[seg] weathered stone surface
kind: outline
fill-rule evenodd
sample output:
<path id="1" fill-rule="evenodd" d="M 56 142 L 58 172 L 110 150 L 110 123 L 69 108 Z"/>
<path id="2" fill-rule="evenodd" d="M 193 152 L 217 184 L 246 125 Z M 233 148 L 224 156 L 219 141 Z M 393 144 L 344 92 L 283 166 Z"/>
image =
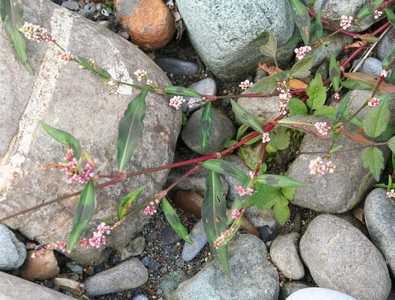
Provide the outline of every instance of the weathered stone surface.
<path id="1" fill-rule="evenodd" d="M 208 154 L 222 151 L 226 143 L 234 137 L 236 133 L 235 127 L 231 120 L 223 113 L 219 110 L 214 108 L 212 110 L 212 126 L 206 152 L 207 153 L 203 153 L 200 140 L 200 119 L 203 112 L 203 109 L 198 110 L 191 116 L 182 130 L 181 134 L 181 138 L 190 149 L 200 154 Z"/>
<path id="2" fill-rule="evenodd" d="M 297 188 L 293 204 L 320 212 L 333 213 L 340 213 L 348 211 L 355 207 L 364 197 L 371 187 L 376 181 L 368 169 L 363 167 L 361 159 L 361 150 L 347 152 L 347 154 L 333 152 L 331 159 L 336 167 L 335 172 L 331 174 L 326 174 L 321 177 L 309 173 L 309 167 L 310 161 L 316 156 L 308 155 L 300 155 L 291 165 L 287 172 L 287 176 L 306 184 L 307 187 Z M 300 150 L 302 152 L 321 152 L 325 153 L 329 148 L 332 142 L 330 139 L 320 140 L 308 133 L 303 139 Z M 352 112 L 357 110 L 370 96 L 371 92 L 367 91 L 354 90 L 351 95 L 348 109 Z M 354 148 L 356 144 L 340 134 L 337 144 L 342 144 L 344 149 Z M 366 115 L 367 110 L 363 110 L 358 116 L 362 121 Z M 388 158 L 388 149 L 381 148 L 384 152 L 384 158 Z"/>
<path id="3" fill-rule="evenodd" d="M 285 44 L 292 36 L 294 25 L 289 2 L 284 0 L 268 1 L 234 1 L 236 0 L 218 2 L 214 1 L 202 1 L 178 0 L 177 4 L 186 26 L 192 44 L 210 70 L 219 78 L 223 80 L 242 80 L 252 73 L 258 63 L 263 57 L 259 50 L 261 43 L 249 43 L 264 31 L 268 31 L 274 34 L 280 46 Z M 292 54 L 293 49 L 288 49 L 288 53 Z M 286 56 L 282 54 L 279 58 Z"/>
<path id="4" fill-rule="evenodd" d="M 372 241 L 384 256 L 387 262 L 392 275 L 395 275 L 395 234 L 394 230 L 395 222 L 395 206 L 390 199 L 386 198 L 386 189 L 375 189 L 367 196 L 364 209 L 366 225 L 367 227 Z"/>
<path id="5" fill-rule="evenodd" d="M 252 235 L 247 235 L 241 234 L 232 241 L 229 246 L 229 265 L 231 277 L 227 276 L 217 260 L 211 262 L 204 267 L 200 272 L 190 279 L 181 283 L 176 290 L 170 293 L 168 297 L 169 300 L 181 300 L 188 299 L 192 300 L 209 299 L 257 299 L 274 300 L 278 298 L 279 291 L 278 280 L 278 274 L 274 267 L 267 260 L 267 253 L 266 248 L 260 239 Z"/>
<path id="6" fill-rule="evenodd" d="M 19 299 L 45 299 L 68 300 L 73 300 L 74 298 L 61 293 L 38 284 L 33 283 L 15 276 L 13 276 L 3 272 L 0 272 L 0 299 L 8 300 Z"/>
<path id="7" fill-rule="evenodd" d="M 320 287 L 333 289 L 361 300 L 368 299 L 386 300 L 391 290 L 391 281 L 386 263 L 382 255 L 372 243 L 357 229 L 348 222 L 329 214 L 325 214 L 317 217 L 310 223 L 300 242 L 300 253 L 314 280 Z"/>
<path id="8" fill-rule="evenodd" d="M 190 243 L 185 243 L 183 248 L 182 255 L 182 259 L 187 262 L 191 261 L 192 259 L 196 257 L 199 252 L 203 249 L 207 242 L 207 237 L 204 229 L 204 225 L 202 220 L 199 220 L 195 225 L 191 231 L 190 236 L 194 243 L 194 245 L 188 244 Z"/>
<path id="9" fill-rule="evenodd" d="M 162 0 L 116 0 L 114 3 L 118 20 L 123 29 L 130 34 L 132 42 L 143 50 L 150 51 L 158 49 L 166 45 L 172 38 L 175 32 L 175 25 L 173 15 Z"/>
<path id="10" fill-rule="evenodd" d="M 283 235 L 279 235 L 272 243 L 270 249 L 270 255 L 273 262 L 276 266 L 286 277 L 291 279 L 298 280 L 303 278 L 305 274 L 304 267 L 299 255 L 298 248 L 300 237 L 299 233 L 294 232 L 289 234 Z"/>
<path id="11" fill-rule="evenodd" d="M 324 288 L 320 288 L 312 287 L 311 288 L 307 288 L 299 290 L 288 297 L 287 300 L 315 300 L 320 299 L 325 300 L 323 299 L 330 300 L 356 300 L 356 299 L 343 293 L 333 290 Z"/>
<path id="12" fill-rule="evenodd" d="M 0 224 L 0 270 L 13 270 L 19 268 L 24 262 L 26 258 L 26 253 L 27 253 L 25 245 L 16 238 L 15 234 L 11 231 L 4 225 Z"/>
<path id="13" fill-rule="evenodd" d="M 148 277 L 148 272 L 141 262 L 136 258 L 132 258 L 108 270 L 98 273 L 91 277 L 89 277 L 84 281 L 86 295 L 91 296 L 96 296 L 105 294 L 118 292 L 139 287 L 147 281 Z"/>
<path id="14" fill-rule="evenodd" d="M 68 185 L 64 174 L 57 170 L 43 170 L 40 165 L 47 162 L 56 163 L 62 160 L 66 147 L 52 139 L 40 126 L 39 121 L 69 132 L 79 140 L 84 150 L 90 153 L 98 166 L 95 172 L 101 174 L 117 173 L 116 164 L 116 141 L 118 133 L 118 124 L 128 104 L 139 91 L 128 87 L 120 87 L 115 90 L 89 71 L 80 69 L 76 63 L 65 65 L 55 57 L 56 48 L 54 44 L 46 44 L 27 41 L 29 60 L 35 72 L 33 77 L 15 59 L 10 43 L 1 27 L 0 32 L 0 69 L 3 75 L 0 79 L 0 135 L 2 139 L 0 146 L 0 219 L 55 198 L 80 190 L 82 185 Z M 97 64 L 106 69 L 116 79 L 125 81 L 136 80 L 133 72 L 140 68 L 148 71 L 150 79 L 162 87 L 172 84 L 157 65 L 135 46 L 107 29 L 50 2 L 45 0 L 25 1 L 24 20 L 48 28 L 60 45 L 78 55 L 93 59 Z M 181 113 L 170 108 L 166 99 L 160 95 L 148 94 L 146 101 L 147 106 L 143 133 L 136 150 L 124 172 L 128 173 L 147 168 L 171 163 L 181 122 Z M 67 239 L 71 230 L 72 216 L 79 197 L 74 197 L 3 222 L 10 227 L 19 230 L 22 234 L 41 243 L 49 243 Z M 134 204 L 140 205 L 162 189 L 168 170 L 147 175 L 139 176 L 108 188 L 96 191 L 96 207 L 86 237 L 91 237 L 91 233 L 107 217 L 110 223 L 116 222 L 119 203 L 126 194 L 145 183 L 147 187 Z M 128 219 L 108 238 L 108 246 L 120 247 L 127 244 L 129 240 L 144 224 L 148 218 L 142 212 Z M 100 260 L 102 251 L 93 247 L 87 250 L 77 247 L 71 256 L 80 263 L 85 264 Z"/>
<path id="15" fill-rule="evenodd" d="M 287 281 L 281 286 L 280 291 L 279 300 L 285 300 L 293 293 L 301 289 L 312 287 L 312 285 L 302 281 Z"/>
<path id="16" fill-rule="evenodd" d="M 46 280 L 54 277 L 58 275 L 60 270 L 56 259 L 53 251 L 51 250 L 46 251 L 44 254 L 40 254 L 39 251 L 29 250 L 26 260 L 20 269 L 22 278 L 32 281 L 35 280 Z M 33 258 L 33 254 L 38 256 Z"/>

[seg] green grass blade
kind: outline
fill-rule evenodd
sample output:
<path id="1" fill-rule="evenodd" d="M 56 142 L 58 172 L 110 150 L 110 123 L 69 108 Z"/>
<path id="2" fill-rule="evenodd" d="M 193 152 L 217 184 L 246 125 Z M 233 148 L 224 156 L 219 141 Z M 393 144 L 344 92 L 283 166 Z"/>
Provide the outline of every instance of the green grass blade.
<path id="1" fill-rule="evenodd" d="M 148 93 L 148 88 L 144 87 L 140 93 L 130 102 L 119 124 L 119 131 L 117 143 L 117 166 L 120 173 L 130 160 L 131 157 L 137 145 L 142 133 L 144 126 L 143 121 L 144 119 L 146 106 L 145 99 Z"/>
<path id="2" fill-rule="evenodd" d="M 82 235 L 86 229 L 90 221 L 93 214 L 94 208 L 94 189 L 93 182 L 89 181 L 86 185 L 82 193 L 81 194 L 74 213 L 73 220 L 73 227 L 67 242 L 67 252 L 71 252 L 80 239 Z"/>

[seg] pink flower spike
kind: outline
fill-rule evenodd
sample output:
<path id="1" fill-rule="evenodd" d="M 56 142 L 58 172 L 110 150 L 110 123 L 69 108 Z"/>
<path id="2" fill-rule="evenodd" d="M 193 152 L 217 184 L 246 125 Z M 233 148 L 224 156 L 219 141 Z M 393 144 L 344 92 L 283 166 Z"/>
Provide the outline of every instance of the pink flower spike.
<path id="1" fill-rule="evenodd" d="M 240 211 L 236 209 L 235 208 L 232 212 L 232 218 L 235 219 L 241 215 Z"/>
<path id="2" fill-rule="evenodd" d="M 240 186 L 237 188 L 237 191 L 240 197 L 245 195 L 246 193 L 246 191 L 242 188 L 244 187 Z"/>
<path id="3" fill-rule="evenodd" d="M 339 100 L 340 98 L 340 94 L 338 92 L 334 92 L 336 93 L 333 95 L 333 98 Z"/>
<path id="4" fill-rule="evenodd" d="M 322 157 L 317 157 L 316 159 L 311 161 L 309 166 L 310 172 L 310 174 L 315 174 L 320 177 L 324 175 L 326 168 L 321 158 Z"/>
<path id="5" fill-rule="evenodd" d="M 381 70 L 380 76 L 385 77 L 383 78 L 387 77 L 388 73 L 389 72 L 385 70 Z"/>
<path id="6" fill-rule="evenodd" d="M 253 191 L 253 189 L 249 188 L 247 188 L 246 193 L 248 195 L 252 195 Z"/>
<path id="7" fill-rule="evenodd" d="M 379 10 L 375 10 L 374 15 L 374 19 L 377 19 L 381 17 L 383 13 L 383 11 Z"/>
<path id="8" fill-rule="evenodd" d="M 253 85 L 253 82 L 248 81 L 250 80 L 246 80 L 242 82 L 241 82 L 239 86 L 241 89 L 245 91 L 245 90 L 249 90 Z"/>
<path id="9" fill-rule="evenodd" d="M 177 110 L 181 108 L 183 102 L 184 103 L 186 100 L 182 97 L 184 96 L 175 96 L 170 99 L 169 105 L 175 107 Z"/>
<path id="10" fill-rule="evenodd" d="M 302 46 L 304 47 L 297 48 L 293 51 L 296 53 L 296 56 L 298 59 L 299 60 L 303 59 L 306 54 L 310 51 L 311 51 L 312 48 L 309 46 Z"/>
<path id="11" fill-rule="evenodd" d="M 268 143 L 270 140 L 270 136 L 269 132 L 264 132 L 262 136 L 262 143 Z"/>
<path id="12" fill-rule="evenodd" d="M 377 106 L 378 106 L 379 102 L 379 99 L 375 97 L 371 98 L 370 98 L 368 102 L 368 106 L 373 108 Z"/>
<path id="13" fill-rule="evenodd" d="M 346 16 L 342 15 L 341 18 L 340 22 L 340 26 L 345 30 L 351 26 L 353 18 L 352 16 Z"/>

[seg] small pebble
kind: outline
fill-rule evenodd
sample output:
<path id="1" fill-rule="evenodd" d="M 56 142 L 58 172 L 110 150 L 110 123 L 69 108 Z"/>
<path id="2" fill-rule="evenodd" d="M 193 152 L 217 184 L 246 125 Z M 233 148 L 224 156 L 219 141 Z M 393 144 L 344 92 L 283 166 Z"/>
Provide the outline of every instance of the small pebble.
<path id="1" fill-rule="evenodd" d="M 73 272 L 77 274 L 82 275 L 84 271 L 84 269 L 82 267 L 75 263 L 66 263 L 66 266 Z"/>
<path id="2" fill-rule="evenodd" d="M 131 299 L 134 300 L 148 300 L 150 299 L 146 296 L 142 294 L 139 294 L 135 296 Z"/>
<path id="3" fill-rule="evenodd" d="M 85 5 L 84 8 L 84 12 L 93 14 L 94 13 L 96 12 L 96 5 L 93 3 L 89 3 Z"/>
<path id="4" fill-rule="evenodd" d="M 62 7 L 66 8 L 70 10 L 75 11 L 79 10 L 79 8 L 80 8 L 78 3 L 74 1 L 66 1 L 62 3 Z"/>
<path id="5" fill-rule="evenodd" d="M 161 234 L 161 239 L 164 246 L 174 244 L 181 240 L 181 237 L 175 232 L 171 226 L 166 226 L 168 227 L 165 227 Z"/>
<path id="6" fill-rule="evenodd" d="M 148 268 L 155 271 L 158 270 L 159 264 L 155 261 L 149 261 L 148 265 L 147 266 Z"/>
<path id="7" fill-rule="evenodd" d="M 182 253 L 182 259 L 187 262 L 191 261 L 191 260 L 197 256 L 197 255 L 203 248 L 206 244 L 207 243 L 207 239 L 202 220 L 200 220 L 194 227 L 191 232 L 190 235 L 194 243 L 194 245 L 190 245 L 189 243 L 185 243 L 184 246 Z"/>
<path id="8" fill-rule="evenodd" d="M 188 76 L 197 74 L 198 70 L 199 69 L 197 64 L 193 62 L 185 61 L 177 59 L 171 58 L 159 58 L 155 60 L 155 62 L 161 69 L 169 74 L 172 74 L 178 76 Z"/>

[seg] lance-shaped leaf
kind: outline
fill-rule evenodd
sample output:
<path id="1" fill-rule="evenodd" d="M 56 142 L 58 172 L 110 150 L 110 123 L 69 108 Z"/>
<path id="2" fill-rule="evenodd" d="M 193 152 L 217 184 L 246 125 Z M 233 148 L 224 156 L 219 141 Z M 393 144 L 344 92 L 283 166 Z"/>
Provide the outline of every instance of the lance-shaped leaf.
<path id="1" fill-rule="evenodd" d="M 314 56 L 306 56 L 301 60 L 294 64 L 294 65 L 290 71 L 289 76 L 292 78 L 303 78 L 307 77 L 310 73 L 310 70 L 313 65 L 315 58 Z"/>
<path id="2" fill-rule="evenodd" d="M 269 32 L 265 32 L 262 34 L 263 38 L 267 38 L 267 39 L 266 43 L 262 44 L 260 47 L 260 52 L 265 55 L 270 57 L 273 58 L 277 66 L 276 58 L 277 50 L 277 42 L 275 37 Z"/>
<path id="3" fill-rule="evenodd" d="M 384 157 L 382 151 L 375 147 L 371 147 L 364 149 L 361 154 L 362 161 L 363 165 L 365 168 L 369 168 L 369 171 L 373 174 L 375 179 L 378 181 L 380 178 L 381 170 L 385 169 L 384 168 Z"/>
<path id="4" fill-rule="evenodd" d="M 350 99 L 351 93 L 351 91 L 349 91 L 343 98 L 338 106 L 338 107 L 335 112 L 333 118 L 333 122 L 336 123 L 343 115 L 347 107 L 348 103 Z"/>
<path id="5" fill-rule="evenodd" d="M 163 89 L 166 94 L 174 95 L 178 95 L 188 97 L 196 97 L 200 99 L 201 99 L 201 93 L 189 88 L 185 88 L 180 86 L 168 86 Z"/>
<path id="6" fill-rule="evenodd" d="M 255 181 L 268 185 L 272 187 L 303 187 L 306 185 L 305 184 L 292 179 L 285 176 L 279 175 L 265 174 L 264 174 L 257 176 L 255 179 Z"/>
<path id="7" fill-rule="evenodd" d="M 340 85 L 340 69 L 338 65 L 334 54 L 332 53 L 330 57 L 329 71 L 329 75 L 334 89 L 336 92 L 339 91 Z"/>
<path id="8" fill-rule="evenodd" d="M 307 87 L 306 92 L 309 97 L 310 98 L 306 101 L 311 110 L 314 110 L 318 108 L 323 106 L 326 100 L 326 89 L 323 85 L 322 78 L 320 73 L 317 73 L 315 77 L 311 82 L 309 86 Z"/>
<path id="9" fill-rule="evenodd" d="M 356 18 L 358 19 L 362 19 L 364 17 L 369 15 L 373 15 L 375 11 L 383 2 L 385 0 L 376 0 L 376 1 L 369 3 L 363 6 L 359 12 Z"/>
<path id="10" fill-rule="evenodd" d="M 230 272 L 228 264 L 228 246 L 226 245 L 222 246 L 217 249 L 214 247 L 214 243 L 227 228 L 226 221 L 226 201 L 223 190 L 222 183 L 218 174 L 213 171 L 209 171 L 206 180 L 206 190 L 204 200 L 202 206 L 202 218 L 206 235 L 212 249 L 217 256 L 225 272 L 230 276 Z"/>
<path id="11" fill-rule="evenodd" d="M 315 32 L 316 40 L 318 41 L 322 39 L 323 33 L 323 25 L 322 21 L 321 8 L 317 11 L 315 23 Z"/>
<path id="12" fill-rule="evenodd" d="M 351 131 L 346 129 L 343 129 L 340 133 L 347 137 L 350 140 L 356 143 L 364 145 L 370 145 L 373 143 L 370 141 L 362 135 L 360 133 Z"/>
<path id="13" fill-rule="evenodd" d="M 277 86 L 277 80 L 272 76 L 268 76 L 270 77 L 264 77 L 258 80 L 252 87 L 249 91 L 251 92 L 258 93 L 269 94 L 273 92 Z"/>
<path id="14" fill-rule="evenodd" d="M 384 10 L 386 14 L 388 20 L 391 24 L 394 28 L 395 26 L 395 13 L 391 10 L 387 8 L 384 9 Z"/>
<path id="15" fill-rule="evenodd" d="M 254 117 L 249 113 L 242 107 L 235 102 L 235 101 L 231 99 L 231 102 L 232 108 L 235 114 L 239 120 L 243 123 L 248 125 L 254 129 L 262 134 L 263 134 L 263 131 L 261 127 Z"/>
<path id="16" fill-rule="evenodd" d="M 74 157 L 78 160 L 80 158 L 81 154 L 81 149 L 80 145 L 78 141 L 75 137 L 68 133 L 64 131 L 57 129 L 54 128 L 41 121 L 40 122 L 40 123 L 44 130 L 52 137 L 57 141 L 72 148 L 73 150 Z"/>
<path id="17" fill-rule="evenodd" d="M 350 80 L 359 80 L 369 84 L 373 86 L 376 86 L 380 77 L 373 74 L 357 72 L 353 72 L 347 73 L 346 72 L 342 74 Z M 382 82 L 378 90 L 378 94 L 388 94 L 395 93 L 395 86 L 391 84 L 384 82 Z"/>
<path id="18" fill-rule="evenodd" d="M 199 164 L 204 167 L 208 169 L 224 175 L 228 175 L 242 182 L 246 181 L 249 177 L 232 163 L 219 159 L 212 159 L 199 163 Z"/>
<path id="19" fill-rule="evenodd" d="M 259 155 L 255 152 L 249 147 L 239 147 L 240 154 L 242 158 L 250 169 L 252 170 L 255 169 L 259 159 L 260 159 Z"/>
<path id="20" fill-rule="evenodd" d="M 82 66 L 90 70 L 95 74 L 101 77 L 106 80 L 110 80 L 111 78 L 110 74 L 105 70 L 89 63 L 89 62 L 86 58 L 79 56 L 78 55 L 78 60 L 81 65 Z"/>
<path id="21" fill-rule="evenodd" d="M 74 212 L 73 221 L 72 226 L 73 224 L 72 230 L 68 239 L 67 246 L 67 251 L 71 252 L 80 239 L 82 235 L 86 229 L 90 221 L 93 214 L 94 208 L 94 189 L 93 182 L 90 180 L 86 185 L 80 196 L 80 197 Z"/>
<path id="22" fill-rule="evenodd" d="M 305 45 L 309 45 L 310 31 L 310 17 L 306 8 L 299 0 L 290 0 L 291 7 L 293 12 L 293 16 L 295 23 L 297 26 L 301 35 L 303 41 Z"/>
<path id="23" fill-rule="evenodd" d="M 200 129 L 199 127 L 200 135 L 201 147 L 203 154 L 205 153 L 207 148 L 210 135 L 212 127 L 212 102 L 208 102 L 205 106 L 202 114 L 200 120 Z"/>
<path id="24" fill-rule="evenodd" d="M 147 186 L 145 185 L 143 186 L 142 186 L 133 191 L 123 198 L 123 199 L 120 204 L 118 212 L 118 218 L 121 219 L 125 216 L 130 208 L 134 201 Z"/>
<path id="25" fill-rule="evenodd" d="M 27 56 L 25 40 L 23 36 L 18 30 L 23 26 L 22 18 L 23 14 L 23 5 L 21 1 L 15 0 L 0 0 L 0 13 L 3 27 L 8 35 L 13 46 L 14 51 L 17 57 L 30 74 L 33 74 L 33 70 L 28 62 L 28 56 Z"/>
<path id="26" fill-rule="evenodd" d="M 194 244 L 193 240 L 192 239 L 189 235 L 186 229 L 181 222 L 175 210 L 174 209 L 165 197 L 163 198 L 162 199 L 162 205 L 165 216 L 170 225 L 177 234 L 184 240 L 188 243 L 192 245 Z"/>
<path id="27" fill-rule="evenodd" d="M 351 89 L 356 90 L 354 89 L 363 90 L 372 90 L 374 87 L 374 85 L 360 80 L 345 80 L 347 81 L 342 81 L 340 84 L 344 87 L 348 89 Z"/>
<path id="28" fill-rule="evenodd" d="M 130 102 L 123 116 L 120 121 L 119 126 L 119 130 L 117 144 L 117 166 L 120 173 L 129 161 L 137 145 L 142 133 L 144 126 L 143 122 L 145 114 L 146 105 L 145 100 L 148 92 L 148 88 L 144 87 L 140 93 Z"/>
<path id="29" fill-rule="evenodd" d="M 388 125 L 390 116 L 390 112 L 388 108 L 388 100 L 382 100 L 377 107 L 370 109 L 368 114 L 363 122 L 363 128 L 365 133 L 370 137 L 374 139 L 384 132 Z"/>
<path id="30" fill-rule="evenodd" d="M 307 133 L 315 135 L 318 138 L 325 139 L 332 138 L 333 134 L 331 131 L 328 131 L 326 135 L 324 135 L 320 132 L 318 130 L 315 126 L 316 123 L 326 123 L 327 127 L 332 127 L 333 123 L 331 119 L 327 117 L 318 115 L 310 115 L 306 116 L 297 116 L 285 118 L 277 122 L 284 126 L 298 130 Z"/>

